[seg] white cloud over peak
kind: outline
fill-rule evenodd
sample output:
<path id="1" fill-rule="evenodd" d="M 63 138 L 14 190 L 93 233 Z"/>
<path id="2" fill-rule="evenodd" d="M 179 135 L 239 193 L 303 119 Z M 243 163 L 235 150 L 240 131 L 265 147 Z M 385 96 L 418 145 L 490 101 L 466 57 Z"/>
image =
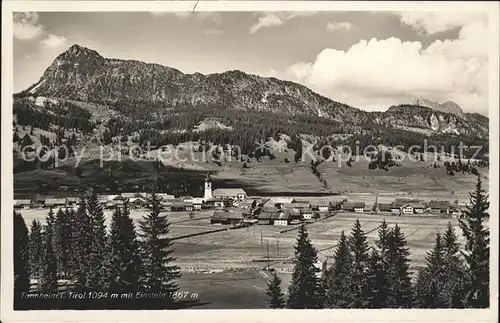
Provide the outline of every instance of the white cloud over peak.
<path id="1" fill-rule="evenodd" d="M 49 34 L 46 38 L 41 41 L 41 45 L 47 48 L 58 48 L 67 44 L 67 40 L 66 38 L 62 36 L 58 36 L 53 34 Z"/>
<path id="2" fill-rule="evenodd" d="M 39 15 L 35 12 L 17 12 L 13 14 L 13 31 L 14 37 L 20 40 L 31 40 L 37 38 L 41 36 L 43 32 L 43 26 L 38 23 Z"/>
<path id="3" fill-rule="evenodd" d="M 327 30 L 332 32 L 340 30 L 347 31 L 349 31 L 353 29 L 354 28 L 353 24 L 352 24 L 348 22 L 329 22 L 326 27 Z"/>
<path id="4" fill-rule="evenodd" d="M 421 42 L 403 41 L 397 38 L 362 40 L 345 51 L 328 48 L 321 51 L 313 62 L 300 62 L 289 67 L 286 73 L 287 78 L 300 82 L 325 95 L 363 109 L 380 110 L 382 106 L 388 107 L 393 104 L 408 103 L 411 98 L 422 96 L 428 99 L 442 102 L 448 100 L 454 101 L 467 111 L 487 112 L 488 64 L 488 45 L 483 36 L 487 34 L 487 28 L 483 22 L 476 21 L 463 26 L 457 40 L 437 40 L 424 49 Z"/>
<path id="5" fill-rule="evenodd" d="M 415 30 L 421 33 L 433 34 L 450 30 L 461 27 L 474 22 L 481 21 L 486 22 L 486 15 L 478 12 L 432 12 L 423 11 L 419 12 L 400 12 L 398 13 L 401 23 L 411 26 Z"/>

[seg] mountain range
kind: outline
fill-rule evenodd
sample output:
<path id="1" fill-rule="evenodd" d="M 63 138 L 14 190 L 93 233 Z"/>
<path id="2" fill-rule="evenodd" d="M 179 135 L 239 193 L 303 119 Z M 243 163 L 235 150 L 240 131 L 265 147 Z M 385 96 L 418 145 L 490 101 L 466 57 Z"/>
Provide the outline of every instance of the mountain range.
<path id="1" fill-rule="evenodd" d="M 359 127 L 373 123 L 391 128 L 429 134 L 445 134 L 486 138 L 488 134 L 488 118 L 478 114 L 464 113 L 456 103 L 448 102 L 441 104 L 420 97 L 411 104 L 390 107 L 386 112 L 367 112 L 320 95 L 302 85 L 287 81 L 247 74 L 238 70 L 205 75 L 199 73 L 187 74 L 170 67 L 133 60 L 124 60 L 105 58 L 96 51 L 79 45 L 73 45 L 66 51 L 59 55 L 45 71 L 39 81 L 17 95 L 70 100 L 75 102 L 96 103 L 103 105 L 112 105 L 120 102 L 161 104 L 165 106 L 197 106 L 210 105 L 242 111 L 264 111 L 284 115 L 307 115 L 321 118 L 353 127 Z"/>

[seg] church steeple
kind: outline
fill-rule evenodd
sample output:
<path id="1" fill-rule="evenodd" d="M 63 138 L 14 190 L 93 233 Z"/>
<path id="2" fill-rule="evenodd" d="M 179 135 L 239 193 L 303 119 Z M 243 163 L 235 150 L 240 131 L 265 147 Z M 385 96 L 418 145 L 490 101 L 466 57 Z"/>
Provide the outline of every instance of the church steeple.
<path id="1" fill-rule="evenodd" d="M 205 184 L 204 197 L 205 201 L 212 198 L 212 182 L 210 174 L 208 171 L 205 180 Z"/>

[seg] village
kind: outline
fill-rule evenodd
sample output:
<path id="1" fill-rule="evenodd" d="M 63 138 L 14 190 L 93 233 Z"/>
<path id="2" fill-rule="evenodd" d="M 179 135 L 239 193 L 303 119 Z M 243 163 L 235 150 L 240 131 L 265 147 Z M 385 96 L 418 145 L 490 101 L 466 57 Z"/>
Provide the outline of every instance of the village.
<path id="1" fill-rule="evenodd" d="M 205 180 L 204 197 L 181 196 L 177 197 L 166 193 L 157 193 L 161 201 L 162 212 L 185 212 L 191 215 L 198 211 L 214 210 L 208 222 L 215 225 L 233 225 L 250 224 L 283 226 L 299 224 L 303 222 L 310 222 L 342 212 L 382 214 L 399 216 L 422 215 L 459 216 L 466 205 L 440 200 L 423 201 L 418 199 L 397 198 L 391 203 L 379 203 L 375 200 L 372 207 L 367 207 L 367 203 L 357 201 L 324 199 L 312 201 L 291 197 L 250 197 L 242 188 L 224 188 L 212 189 L 212 181 L 208 173 Z M 59 198 L 51 196 L 38 195 L 33 199 L 22 199 L 14 200 L 14 209 L 28 209 L 72 208 L 77 206 L 78 198 L 74 197 Z M 109 210 L 128 204 L 129 208 L 136 210 L 147 209 L 147 193 L 132 193 L 124 192 L 116 195 L 99 195 L 99 200 L 103 208 Z"/>

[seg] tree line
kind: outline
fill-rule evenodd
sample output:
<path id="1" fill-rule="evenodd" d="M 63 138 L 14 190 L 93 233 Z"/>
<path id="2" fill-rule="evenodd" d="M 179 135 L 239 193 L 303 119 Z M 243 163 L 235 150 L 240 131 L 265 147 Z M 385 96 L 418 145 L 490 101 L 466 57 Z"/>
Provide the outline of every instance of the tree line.
<path id="1" fill-rule="evenodd" d="M 470 194 L 471 204 L 464 212 L 464 216 L 458 222 L 465 238 L 465 245 L 461 246 L 453 226 L 449 223 L 444 233 L 437 232 L 433 248 L 427 254 L 425 267 L 418 269 L 417 279 L 412 280 L 410 269 L 410 253 L 404 233 L 398 225 L 391 227 L 383 220 L 378 229 L 378 237 L 372 247 L 368 244 L 366 235 L 361 226 L 360 221 L 356 220 L 349 236 L 342 231 L 333 259 L 333 264 L 325 269 L 320 277 L 321 270 L 316 265 L 318 261 L 317 251 L 313 245 L 304 226 L 300 228 L 295 249 L 294 269 L 286 298 L 281 286 L 282 282 L 278 275 L 274 272 L 268 284 L 266 293 L 270 308 L 314 309 L 328 308 L 489 308 L 489 230 L 483 226 L 483 220 L 488 217 L 489 203 L 479 177 L 476 190 Z"/>
<path id="2" fill-rule="evenodd" d="M 179 288 L 177 282 L 180 277 L 180 270 L 174 263 L 172 242 L 169 238 L 169 222 L 166 216 L 160 214 L 160 198 L 154 189 L 147 199 L 149 213 L 143 216 L 138 225 L 140 230 L 137 231 L 131 218 L 128 204 L 116 208 L 112 216 L 109 233 L 106 229 L 104 213 L 94 190 L 89 189 L 80 199 L 77 209 L 60 209 L 56 212 L 49 210 L 44 226 L 37 220 L 33 220 L 29 232 L 21 215 L 14 211 L 14 304 L 16 309 L 55 308 L 87 309 L 94 308 L 150 308 L 161 309 L 178 307 L 175 296 Z M 57 293 L 67 296 L 48 300 L 30 298 L 29 293 L 53 295 Z M 68 299 L 68 292 L 98 295 L 95 299 Z M 133 296 L 139 291 L 145 293 L 160 293 L 160 298 L 137 299 Z M 121 297 L 130 293 L 130 297 Z"/>

